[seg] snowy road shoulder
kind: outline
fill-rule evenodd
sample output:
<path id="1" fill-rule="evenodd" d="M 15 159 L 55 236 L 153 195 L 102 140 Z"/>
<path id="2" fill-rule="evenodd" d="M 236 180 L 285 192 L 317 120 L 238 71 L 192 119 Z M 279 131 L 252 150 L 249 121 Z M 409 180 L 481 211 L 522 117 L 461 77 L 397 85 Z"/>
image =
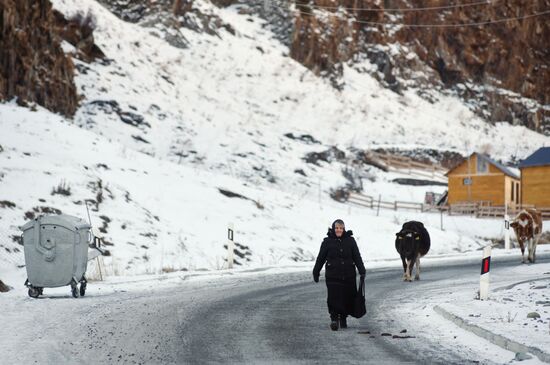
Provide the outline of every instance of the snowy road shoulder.
<path id="1" fill-rule="evenodd" d="M 405 328 L 413 329 L 415 335 L 439 344 L 440 351 L 451 351 L 459 345 L 474 357 L 471 361 L 477 360 L 482 362 L 513 363 L 523 357 L 524 352 L 529 353 L 533 358 L 521 363 L 538 364 L 543 361 L 536 357 L 537 350 L 526 351 L 525 347 L 503 346 L 516 342 L 547 351 L 548 345 L 548 307 L 544 307 L 545 296 L 548 296 L 548 289 L 533 289 L 550 282 L 550 255 L 546 252 L 540 256 L 536 265 L 525 265 L 520 263 L 520 258 L 515 251 L 507 252 L 503 251 L 492 257 L 489 300 L 484 302 L 474 299 L 479 289 L 481 253 L 476 261 L 468 260 L 450 262 L 444 257 L 424 266 L 421 282 L 403 283 L 403 293 L 392 295 L 391 300 L 385 299 L 381 307 L 387 308 L 384 317 L 397 319 Z M 536 311 L 542 316 L 537 319 L 527 319 L 527 314 Z M 420 341 L 414 345 L 423 351 L 431 350 Z M 442 277 L 434 274 L 442 269 L 446 275 Z M 515 320 L 508 323 L 508 313 Z M 443 307 L 449 315 L 442 315 Z M 519 358 L 515 358 L 517 352 L 522 352 Z M 475 325 L 480 331 L 471 330 Z M 413 296 L 407 288 L 412 288 Z M 487 332 L 488 336 L 483 336 L 483 331 Z M 498 338 L 502 333 L 502 340 Z M 547 361 L 543 354 L 542 358 Z"/>
<path id="2" fill-rule="evenodd" d="M 0 306 L 2 314 L 2 324 L 0 328 L 2 363 L 18 364 L 35 362 L 52 364 L 93 363 L 179 363 L 176 357 L 185 336 L 178 332 L 183 323 L 187 322 L 189 316 L 209 303 L 262 287 L 275 287 L 299 281 L 305 275 L 293 273 L 303 271 L 300 267 L 259 270 L 242 270 L 237 272 L 199 273 L 174 273 L 165 275 L 110 279 L 100 283 L 90 283 L 85 298 L 72 299 L 68 287 L 45 290 L 44 296 L 38 299 L 28 298 L 24 289 L 19 287 L 0 297 Z"/>
<path id="3" fill-rule="evenodd" d="M 467 329 L 501 346 L 516 352 L 529 352 L 537 356 L 541 361 L 550 362 L 550 308 L 550 263 L 545 263 L 520 267 L 510 270 L 508 278 L 510 282 L 505 285 L 500 284 L 491 291 L 489 300 L 483 301 L 473 299 L 459 300 L 440 304 L 435 308 L 438 313 Z M 521 270 L 524 274 L 533 273 L 533 279 L 517 280 L 514 273 Z"/>

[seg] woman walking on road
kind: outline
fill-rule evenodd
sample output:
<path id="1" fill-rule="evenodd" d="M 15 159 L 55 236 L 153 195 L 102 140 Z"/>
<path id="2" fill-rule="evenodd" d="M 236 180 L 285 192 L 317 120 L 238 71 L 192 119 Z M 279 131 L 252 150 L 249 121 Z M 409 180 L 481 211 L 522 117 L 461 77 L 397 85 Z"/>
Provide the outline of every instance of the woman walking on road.
<path id="1" fill-rule="evenodd" d="M 354 299 L 357 291 L 356 284 L 356 266 L 363 281 L 366 272 L 357 244 L 353 236 L 352 230 L 346 232 L 344 222 L 338 218 L 332 225 L 322 243 L 313 271 L 313 277 L 315 282 L 319 282 L 319 277 L 321 269 L 325 264 L 325 276 L 328 294 L 327 302 L 331 320 L 330 328 L 334 331 L 337 331 L 339 327 L 343 328 L 347 328 L 346 316 L 352 312 Z"/>

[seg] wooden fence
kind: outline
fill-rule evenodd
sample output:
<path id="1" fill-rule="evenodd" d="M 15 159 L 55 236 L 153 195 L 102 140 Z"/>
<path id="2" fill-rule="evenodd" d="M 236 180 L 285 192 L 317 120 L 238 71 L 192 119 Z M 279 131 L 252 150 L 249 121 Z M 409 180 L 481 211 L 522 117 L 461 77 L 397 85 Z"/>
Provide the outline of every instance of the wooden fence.
<path id="1" fill-rule="evenodd" d="M 351 192 L 347 198 L 347 202 L 367 208 L 374 209 L 405 210 L 409 210 L 421 212 L 445 212 L 451 215 L 471 215 L 479 218 L 500 217 L 504 217 L 505 213 L 505 206 L 493 206 L 489 201 L 469 202 L 465 202 L 449 205 L 440 206 L 415 202 L 399 201 L 392 201 L 382 200 L 381 197 L 376 198 L 372 196 Z M 508 207 L 507 212 L 510 218 L 518 214 L 521 209 L 528 208 L 534 208 L 541 212 L 544 220 L 550 220 L 550 207 L 537 207 L 533 205 L 518 206 Z"/>
<path id="2" fill-rule="evenodd" d="M 490 202 L 463 202 L 461 203 L 452 204 L 449 208 L 449 214 L 453 215 L 473 215 L 480 218 L 487 217 L 504 217 L 505 213 L 507 213 L 509 217 L 513 217 L 518 214 L 521 210 L 526 208 L 535 209 L 542 213 L 543 219 L 550 220 L 550 207 L 540 207 L 533 205 L 512 206 L 507 209 L 504 205 L 498 206 L 491 205 Z"/>
<path id="3" fill-rule="evenodd" d="M 447 178 L 444 174 L 448 171 L 440 165 L 419 162 L 407 157 L 380 153 L 379 152 L 369 151 L 368 156 L 372 159 L 376 160 L 383 165 L 390 171 L 404 173 L 411 175 L 419 176 L 424 178 L 437 180 L 446 182 Z"/>
<path id="4" fill-rule="evenodd" d="M 350 193 L 347 199 L 348 202 L 357 205 L 372 209 L 388 209 L 397 211 L 398 210 L 410 210 L 422 212 L 426 212 L 432 210 L 436 210 L 440 208 L 432 205 L 414 202 L 400 201 L 386 201 L 379 198 L 375 198 L 371 196 L 366 195 L 357 193 Z"/>
<path id="5" fill-rule="evenodd" d="M 486 206 L 490 206 L 490 202 L 484 201 L 477 202 L 462 202 L 450 205 L 448 211 L 450 215 L 476 215 L 479 210 L 486 207 Z"/>

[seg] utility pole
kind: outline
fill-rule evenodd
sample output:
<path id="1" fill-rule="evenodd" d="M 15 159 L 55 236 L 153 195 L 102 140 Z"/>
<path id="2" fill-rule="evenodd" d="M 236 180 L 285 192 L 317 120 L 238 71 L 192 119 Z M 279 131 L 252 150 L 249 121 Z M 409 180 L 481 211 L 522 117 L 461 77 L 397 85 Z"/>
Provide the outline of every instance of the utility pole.
<path id="1" fill-rule="evenodd" d="M 509 205 L 505 204 L 504 227 L 504 234 L 505 246 L 505 250 L 508 251 L 511 249 L 510 236 L 510 229 L 509 231 L 510 223 L 508 213 L 508 206 Z"/>
<path id="2" fill-rule="evenodd" d="M 471 202 L 471 186 L 473 182 L 473 180 L 471 174 L 471 156 L 469 152 L 468 142 L 467 144 L 466 142 L 466 149 L 467 163 L 468 169 L 467 178 L 468 198 L 468 202 Z"/>

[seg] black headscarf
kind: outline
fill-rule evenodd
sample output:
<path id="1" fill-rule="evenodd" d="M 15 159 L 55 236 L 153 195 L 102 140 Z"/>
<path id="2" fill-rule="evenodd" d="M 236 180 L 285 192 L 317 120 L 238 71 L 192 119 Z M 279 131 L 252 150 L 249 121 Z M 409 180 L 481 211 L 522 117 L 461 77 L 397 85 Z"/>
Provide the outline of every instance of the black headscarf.
<path id="1" fill-rule="evenodd" d="M 341 219 L 336 219 L 332 224 L 332 231 L 335 232 L 335 225 L 338 224 L 343 225 L 344 227 L 344 232 L 346 231 L 345 228 L 345 224 L 343 220 Z"/>
<path id="2" fill-rule="evenodd" d="M 332 223 L 332 227 L 328 229 L 327 236 L 331 238 L 337 238 L 335 231 L 335 225 L 338 224 L 344 225 L 344 229 L 343 233 L 342 238 L 348 236 L 352 236 L 353 234 L 354 233 L 350 230 L 351 231 L 346 231 L 344 222 L 340 219 L 337 219 Z"/>

